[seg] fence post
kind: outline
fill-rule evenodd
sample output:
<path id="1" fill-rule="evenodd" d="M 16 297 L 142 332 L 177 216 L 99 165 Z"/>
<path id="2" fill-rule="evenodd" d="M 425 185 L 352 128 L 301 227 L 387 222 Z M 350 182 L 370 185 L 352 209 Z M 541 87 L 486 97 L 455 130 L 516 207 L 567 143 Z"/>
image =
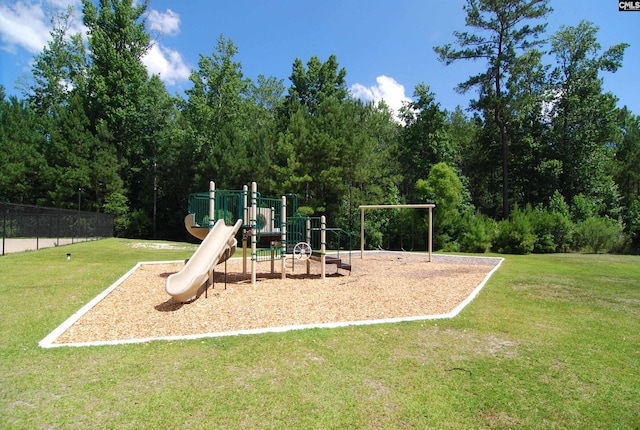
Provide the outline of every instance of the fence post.
<path id="1" fill-rule="evenodd" d="M 40 249 L 39 248 L 39 244 L 40 226 L 40 211 L 38 206 L 36 206 L 36 218 L 35 222 L 36 226 L 36 250 Z"/>
<path id="2" fill-rule="evenodd" d="M 58 210 L 57 212 L 56 221 L 56 246 L 59 246 L 60 244 L 59 239 L 60 241 L 60 218 L 61 214 Z"/>
<path id="3" fill-rule="evenodd" d="M 2 246 L 2 256 L 6 255 L 5 254 L 5 247 L 6 227 L 6 220 L 8 208 L 7 208 L 6 204 L 2 203 L 3 211 L 3 225 Z"/>

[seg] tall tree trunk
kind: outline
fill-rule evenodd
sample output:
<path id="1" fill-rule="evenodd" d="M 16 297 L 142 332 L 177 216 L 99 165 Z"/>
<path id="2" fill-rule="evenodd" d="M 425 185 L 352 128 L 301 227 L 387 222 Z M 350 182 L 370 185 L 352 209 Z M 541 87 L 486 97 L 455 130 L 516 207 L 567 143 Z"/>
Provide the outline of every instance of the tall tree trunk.
<path id="1" fill-rule="evenodd" d="M 501 116 L 499 107 L 494 107 L 494 120 L 500 131 L 502 154 L 502 219 L 508 219 L 510 214 L 509 197 L 509 183 L 508 160 L 508 136 L 506 123 Z"/>
<path id="2" fill-rule="evenodd" d="M 503 201 L 503 219 L 509 219 L 508 178 L 508 140 L 506 122 L 506 118 L 502 115 L 501 104 L 503 103 L 501 89 L 503 45 L 505 29 L 501 22 L 500 27 L 498 46 L 495 80 L 495 88 L 498 104 L 494 109 L 494 119 L 500 131 L 502 151 L 503 185 L 502 195 Z"/>
<path id="3" fill-rule="evenodd" d="M 508 159 L 508 138 L 505 123 L 500 124 L 500 129 L 502 148 L 502 155 L 503 177 L 503 190 L 502 194 L 503 200 L 503 219 L 508 219 L 510 214 L 509 199 L 509 182 Z"/>

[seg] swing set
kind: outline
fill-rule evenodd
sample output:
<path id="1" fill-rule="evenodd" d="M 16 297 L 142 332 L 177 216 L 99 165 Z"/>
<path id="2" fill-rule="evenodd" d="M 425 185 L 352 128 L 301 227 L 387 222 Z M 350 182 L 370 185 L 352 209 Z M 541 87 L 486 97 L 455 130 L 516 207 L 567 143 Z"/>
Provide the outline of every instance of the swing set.
<path id="1" fill-rule="evenodd" d="M 435 207 L 435 204 L 400 204 L 398 205 L 360 205 L 359 207 L 361 214 L 361 233 L 360 235 L 361 239 L 360 243 L 361 259 L 363 258 L 364 253 L 365 231 L 364 233 L 365 219 L 365 210 L 372 209 L 401 209 L 405 208 L 410 209 L 428 209 L 428 236 L 427 240 L 428 246 L 428 262 L 431 262 L 432 256 L 432 224 L 433 222 L 432 211 Z"/>

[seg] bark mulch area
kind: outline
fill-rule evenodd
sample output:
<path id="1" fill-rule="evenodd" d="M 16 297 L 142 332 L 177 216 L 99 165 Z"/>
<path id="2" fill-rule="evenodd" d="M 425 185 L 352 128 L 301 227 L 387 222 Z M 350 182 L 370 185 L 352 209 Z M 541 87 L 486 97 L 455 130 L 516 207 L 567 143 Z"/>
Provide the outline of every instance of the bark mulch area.
<path id="1" fill-rule="evenodd" d="M 500 259 L 434 255 L 431 263 L 425 254 L 377 252 L 366 254 L 362 260 L 358 252 L 352 255 L 352 271 L 336 270 L 336 265 L 328 265 L 326 280 L 320 279 L 320 263 L 311 262 L 311 274 L 307 276 L 305 263 L 295 261 L 295 271 L 291 272 L 291 262 L 287 261 L 287 279 L 282 280 L 279 273 L 270 274 L 270 263 L 257 263 L 258 283 L 252 287 L 249 274 L 242 275 L 242 260 L 229 260 L 225 283 L 224 263 L 216 267 L 214 288 L 201 289 L 197 298 L 188 303 L 178 303 L 164 291 L 166 277 L 184 267 L 182 263 L 143 264 L 123 282 L 57 338 L 53 344 L 97 342 L 193 335 L 243 330 L 338 322 L 348 322 L 445 314 L 454 310 L 483 280 L 498 263 Z M 274 269 L 279 272 L 281 262 L 277 261 Z"/>

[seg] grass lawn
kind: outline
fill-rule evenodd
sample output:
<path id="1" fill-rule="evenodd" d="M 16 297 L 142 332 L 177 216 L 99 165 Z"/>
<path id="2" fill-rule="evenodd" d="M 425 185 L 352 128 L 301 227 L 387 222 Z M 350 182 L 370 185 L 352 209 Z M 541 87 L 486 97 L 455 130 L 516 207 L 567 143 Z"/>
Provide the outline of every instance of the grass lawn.
<path id="1" fill-rule="evenodd" d="M 195 248 L 163 249 L 131 246 L 141 241 L 110 239 L 0 257 L 0 429 L 75 428 L 271 428 L 275 429 L 416 428 L 599 428 L 640 429 L 640 257 L 576 254 L 509 256 L 478 297 L 455 319 L 329 329 L 315 329 L 260 335 L 94 347 L 41 349 L 38 342 L 139 261 L 187 259 Z"/>

